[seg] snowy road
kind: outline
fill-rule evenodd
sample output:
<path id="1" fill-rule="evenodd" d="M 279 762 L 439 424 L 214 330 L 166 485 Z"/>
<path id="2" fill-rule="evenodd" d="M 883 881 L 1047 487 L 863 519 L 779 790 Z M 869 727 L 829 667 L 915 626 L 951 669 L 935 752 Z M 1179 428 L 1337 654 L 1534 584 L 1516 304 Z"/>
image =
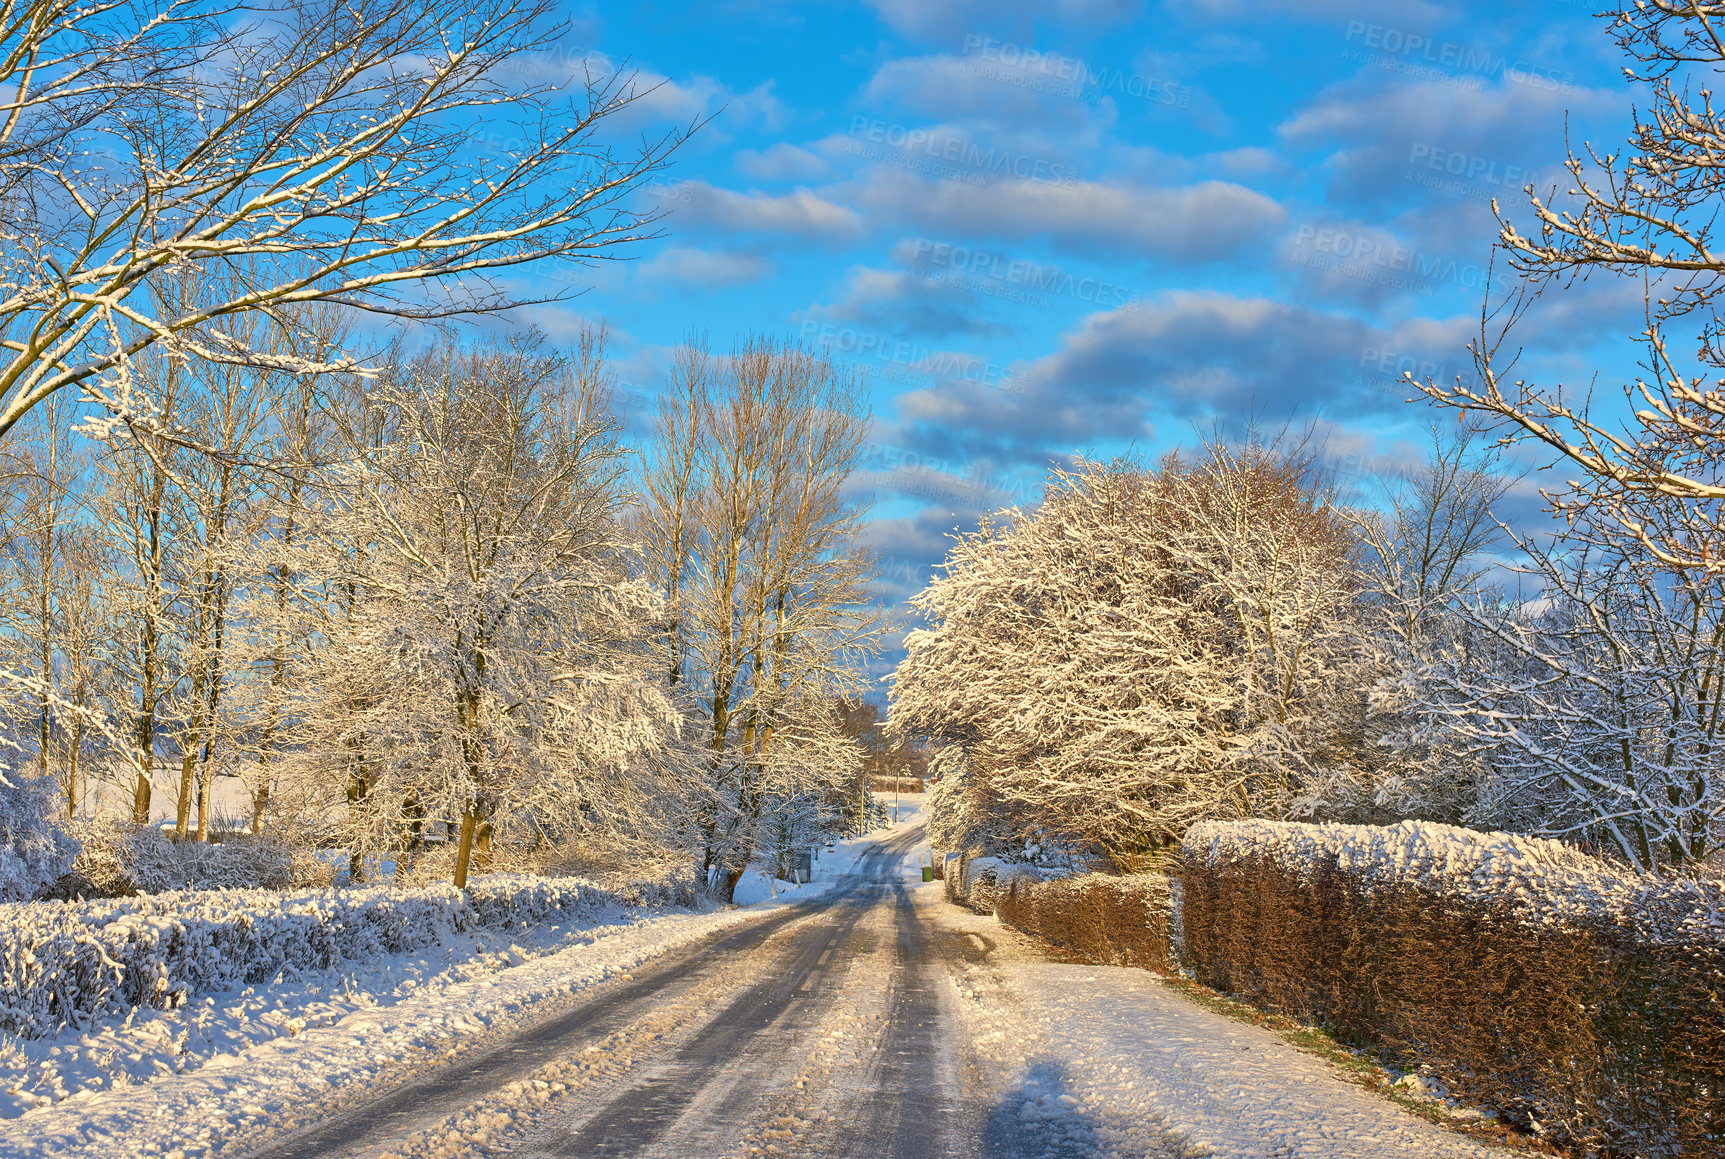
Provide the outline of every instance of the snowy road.
<path id="1" fill-rule="evenodd" d="M 145 1085 L 83 1094 L 0 1125 L 0 1156 L 166 1156 L 170 1159 L 452 1159 L 637 1156 L 1071 1157 L 1299 1159 L 1485 1159 L 1502 1153 L 1418 1119 L 1337 1077 L 1326 1064 L 1267 1033 L 1195 1006 L 1144 971 L 1056 964 L 1014 931 L 945 903 L 939 885 L 919 882 L 920 824 L 859 840 L 821 865 L 835 879 L 791 904 L 663 918 L 498 974 L 346 1019 L 326 1030 L 269 1043 Z"/>
<path id="2" fill-rule="evenodd" d="M 665 955 L 582 1006 L 489 1052 L 255 1153 L 261 1159 L 398 1155 L 668 1156 L 767 1153 L 924 1156 L 971 1155 L 986 1108 L 966 1101 L 945 1023 L 946 979 L 931 960 L 902 866 L 921 836 L 916 828 L 865 846 L 846 880 L 807 903 L 783 909 L 689 951 Z"/>
<path id="3" fill-rule="evenodd" d="M 688 951 L 666 955 L 576 1010 L 450 1072 L 410 1087 L 256 1154 L 262 1159 L 481 1156 L 549 1157 L 743 1155 L 950 1157 L 1158 1156 L 1487 1158 L 1491 1149 L 1418 1119 L 1338 1078 L 1325 1064 L 1266 1033 L 1194 1006 L 1143 972 L 1053 964 L 1010 929 L 944 904 L 939 888 L 915 880 L 921 830 L 918 825 L 858 845 L 853 870 L 827 892 Z"/>

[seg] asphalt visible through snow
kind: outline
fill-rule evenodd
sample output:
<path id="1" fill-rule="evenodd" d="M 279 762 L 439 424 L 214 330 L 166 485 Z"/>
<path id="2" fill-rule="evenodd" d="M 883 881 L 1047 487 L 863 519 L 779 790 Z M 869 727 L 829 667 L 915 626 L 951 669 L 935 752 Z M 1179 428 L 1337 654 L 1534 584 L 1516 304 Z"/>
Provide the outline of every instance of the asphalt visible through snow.
<path id="1" fill-rule="evenodd" d="M 948 987 L 912 901 L 903 862 L 922 837 L 920 826 L 893 835 L 862 851 L 851 874 L 825 892 L 691 949 L 664 955 L 566 1014 L 460 1063 L 353 1108 L 331 1121 L 252 1153 L 260 1159 L 322 1159 L 326 1157 L 501 1155 L 548 1157 L 784 1154 L 935 1159 L 1020 1153 L 980 1095 L 967 1095 L 944 1004 Z M 563 1063 L 564 1091 L 528 1105 L 506 1093 Z M 565 1073 L 571 1060 L 624 1058 L 625 1062 L 586 1073 Z M 491 1125 L 491 1138 L 476 1143 L 463 1128 L 465 1121 Z"/>

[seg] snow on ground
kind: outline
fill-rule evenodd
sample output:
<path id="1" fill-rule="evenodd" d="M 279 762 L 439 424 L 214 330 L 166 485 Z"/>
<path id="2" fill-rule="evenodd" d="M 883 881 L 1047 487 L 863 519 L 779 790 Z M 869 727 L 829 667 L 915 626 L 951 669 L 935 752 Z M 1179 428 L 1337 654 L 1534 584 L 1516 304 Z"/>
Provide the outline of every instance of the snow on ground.
<path id="1" fill-rule="evenodd" d="M 267 1120 L 284 1129 L 316 1121 L 351 1094 L 370 1093 L 422 1069 L 452 1060 L 495 1034 L 531 1024 L 568 1008 L 579 993 L 652 957 L 758 915 L 757 908 L 706 913 L 621 911 L 578 928 L 544 932 L 529 945 L 474 946 L 476 957 L 454 960 L 465 947 L 453 947 L 449 960 L 422 954 L 395 958 L 306 982 L 210 995 L 173 1012 L 140 1012 L 128 1020 L 44 1043 L 7 1043 L 7 1081 L 32 1093 L 68 1092 L 67 1097 L 0 1123 L 0 1154 L 25 1159 L 36 1156 L 216 1156 L 236 1129 Z"/>
<path id="2" fill-rule="evenodd" d="M 612 907 L 579 920 L 506 935 L 479 929 L 436 947 L 359 963 L 348 961 L 334 969 L 262 985 L 193 996 L 176 1009 L 134 1008 L 124 1017 L 103 1020 L 88 1029 L 71 1028 L 50 1039 L 20 1039 L 0 1034 L 0 1118 L 9 1119 L 76 1094 L 133 1085 L 197 1069 L 215 1059 L 234 1057 L 263 1042 L 334 1024 L 359 1011 L 393 1006 L 412 996 L 436 996 L 461 983 L 485 980 L 532 960 L 609 937 L 652 920 L 650 914 Z"/>
<path id="3" fill-rule="evenodd" d="M 389 1145 L 378 1159 L 466 1159 L 536 1152 L 533 1137 L 545 1132 L 565 1140 L 583 1115 L 596 1109 L 646 1067 L 650 1075 L 705 1025 L 705 1018 L 735 999 L 736 974 L 720 972 L 686 990 L 663 994 L 648 1014 L 577 1054 L 559 1058 Z M 843 1103 L 861 1100 L 860 1066 L 886 1048 L 882 1007 L 895 954 L 889 915 L 875 914 L 870 921 L 884 924 L 874 939 L 874 949 L 859 960 L 834 960 L 839 996 L 817 990 L 809 1009 L 820 1011 L 815 1027 L 782 1027 L 771 1043 L 778 1054 L 769 1065 L 752 1056 L 735 1060 L 741 1070 L 767 1069 L 778 1076 L 771 1084 L 780 1092 L 744 1137 L 743 1154 L 769 1153 L 794 1137 L 800 1150 L 836 1130 Z M 824 888 L 853 870 L 861 857 L 911 824 L 908 807 L 904 824 L 839 843 L 822 858 Z M 710 1122 L 741 1111 L 729 1104 L 710 1109 Z M 780 895 L 781 903 L 809 896 L 806 886 Z M 720 1081 L 715 1088 L 730 1094 L 735 1084 Z M 776 937 L 794 937 L 789 929 Z"/>
<path id="4" fill-rule="evenodd" d="M 805 898 L 822 891 L 851 873 L 857 859 L 877 841 L 895 835 L 920 824 L 925 794 L 900 794 L 898 805 L 899 820 L 862 838 L 834 843 L 831 849 L 819 847 L 812 863 L 812 881 L 801 885 L 783 880 L 773 880 L 765 867 L 754 867 L 740 879 L 733 895 L 734 902 L 743 906 L 776 897 Z M 925 860 L 929 851 L 926 843 L 917 848 Z M 891 796 L 886 799 L 890 818 L 892 806 Z M 907 864 L 914 866 L 907 855 Z"/>
<path id="5" fill-rule="evenodd" d="M 1372 1159 L 1401 1155 L 1415 1159 L 1491 1159 L 1506 1153 L 1425 1121 L 1337 1075 L 1325 1061 L 1290 1045 L 1269 1030 L 1245 1024 L 1194 1004 L 1144 970 L 1048 962 L 1034 944 L 1008 927 L 945 902 L 939 884 L 917 889 L 918 909 L 927 918 L 963 938 L 969 949 L 951 961 L 951 981 L 982 1071 L 994 1074 L 1018 1102 L 1017 1116 L 1058 1133 L 1062 1151 L 1105 1156 L 1213 1156 L 1228 1159 Z"/>
<path id="6" fill-rule="evenodd" d="M 75 1153 L 87 1157 L 166 1155 L 179 1159 L 220 1155 L 238 1129 L 266 1120 L 283 1131 L 316 1121 L 336 1107 L 459 1057 L 492 1039 L 563 1012 L 590 986 L 723 929 L 812 895 L 808 886 L 780 892 L 778 900 L 714 912 L 614 910 L 508 937 L 481 930 L 437 949 L 344 965 L 326 973 L 195 997 L 176 1010 L 143 1009 L 47 1040 L 0 1039 L 0 1154 L 18 1159 Z M 881 833 L 839 845 L 822 865 L 824 886 L 856 860 L 854 846 L 872 844 Z"/>

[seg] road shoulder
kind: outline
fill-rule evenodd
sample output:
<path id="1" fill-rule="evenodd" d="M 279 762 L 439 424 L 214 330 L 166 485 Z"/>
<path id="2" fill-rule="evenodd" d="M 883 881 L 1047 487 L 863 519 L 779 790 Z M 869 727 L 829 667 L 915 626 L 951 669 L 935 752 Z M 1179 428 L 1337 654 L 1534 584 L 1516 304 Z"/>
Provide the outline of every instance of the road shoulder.
<path id="1" fill-rule="evenodd" d="M 917 889 L 918 912 L 932 929 L 981 1071 L 991 1072 L 1002 1114 L 1045 1125 L 1061 1153 L 1121 1156 L 1320 1159 L 1374 1159 L 1391 1154 L 1425 1159 L 1500 1159 L 1509 1154 L 1419 1118 L 1341 1077 L 1325 1060 L 1292 1046 L 1276 1034 L 1198 1005 L 1145 970 L 1052 962 L 1041 945 L 993 919 L 950 905 L 937 883 Z"/>

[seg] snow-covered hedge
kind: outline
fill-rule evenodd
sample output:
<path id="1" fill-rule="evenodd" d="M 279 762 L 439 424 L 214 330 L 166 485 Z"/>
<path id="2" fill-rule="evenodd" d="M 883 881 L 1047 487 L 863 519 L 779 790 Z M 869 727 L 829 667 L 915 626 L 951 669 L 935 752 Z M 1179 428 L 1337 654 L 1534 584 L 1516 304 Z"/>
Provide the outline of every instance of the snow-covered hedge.
<path id="1" fill-rule="evenodd" d="M 674 873 L 659 881 L 603 884 L 584 879 L 493 875 L 476 879 L 466 893 L 445 885 L 416 888 L 385 886 L 294 891 L 238 890 L 180 892 L 82 902 L 35 902 L 0 905 L 0 1031 L 33 1038 L 137 1005 L 171 1007 L 192 994 L 266 982 L 283 973 L 327 969 L 339 962 L 428 948 L 473 928 L 507 929 L 550 920 L 568 920 L 607 905 L 638 906 L 693 903 L 693 876 Z"/>
<path id="2" fill-rule="evenodd" d="M 1170 974 L 1178 968 L 1170 940 L 1174 923 L 1171 880 L 1163 874 L 1149 873 L 1117 877 L 1089 874 L 1044 881 L 1025 875 L 1016 876 L 995 901 L 997 917 L 1003 922 L 1076 954 L 1088 962 L 1139 967 Z"/>
<path id="3" fill-rule="evenodd" d="M 1587 1149 L 1642 1156 L 1720 1154 L 1725 1138 L 1725 885 L 1714 881 L 1658 881 L 1621 870 L 1557 842 L 1415 822 L 1379 827 L 1245 821 L 1195 824 L 1185 838 L 1182 913 L 1184 960 L 1207 985 L 1333 1028 L 1351 1040 L 1377 1043 L 1393 1056 L 1433 1065 L 1451 1090 Z"/>
<path id="4" fill-rule="evenodd" d="M 1369 891 L 1417 888 L 1439 896 L 1501 902 L 1520 918 L 1535 924 L 1590 922 L 1602 918 L 1631 921 L 1658 942 L 1714 942 L 1725 940 L 1725 909 L 1720 908 L 1718 883 L 1661 882 L 1613 865 L 1560 842 L 1501 832 L 1484 832 L 1435 823 L 1410 821 L 1384 826 L 1249 821 L 1196 823 L 1186 834 L 1182 847 L 1186 865 L 1217 866 L 1266 859 L 1307 881 L 1332 866 Z"/>
<path id="5" fill-rule="evenodd" d="M 948 856 L 945 869 L 945 889 L 948 900 L 985 914 L 993 914 L 999 897 L 1013 880 L 1021 878 L 1040 880 L 1040 875 L 1030 866 L 1007 862 L 993 856 Z"/>

